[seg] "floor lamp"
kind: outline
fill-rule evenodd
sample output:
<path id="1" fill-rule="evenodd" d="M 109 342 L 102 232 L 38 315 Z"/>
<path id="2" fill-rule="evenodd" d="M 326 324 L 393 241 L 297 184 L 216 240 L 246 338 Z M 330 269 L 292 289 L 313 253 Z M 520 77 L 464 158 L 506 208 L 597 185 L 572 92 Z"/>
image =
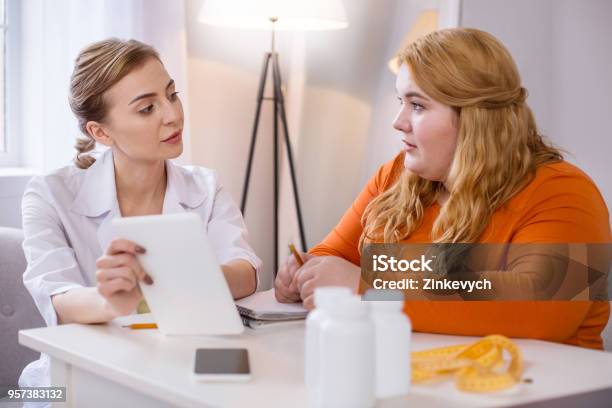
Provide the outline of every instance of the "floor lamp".
<path id="1" fill-rule="evenodd" d="M 278 219 L 279 205 L 279 174 L 281 143 L 285 144 L 302 249 L 305 253 L 307 248 L 293 156 L 288 128 L 279 62 L 279 56 L 275 46 L 276 30 L 321 30 L 340 29 L 348 26 L 343 6 L 341 0 L 205 0 L 199 15 L 199 21 L 212 25 L 245 29 L 271 29 L 271 50 L 264 55 L 257 96 L 257 102 L 250 144 L 246 171 L 241 200 L 241 211 L 245 215 L 250 180 L 262 105 L 265 100 L 271 100 L 274 106 L 273 123 L 274 169 L 274 275 L 278 269 L 279 225 Z M 267 78 L 270 69 L 272 69 L 273 93 L 271 97 L 264 96 Z M 279 140 L 279 118 L 282 129 L 283 138 Z"/>

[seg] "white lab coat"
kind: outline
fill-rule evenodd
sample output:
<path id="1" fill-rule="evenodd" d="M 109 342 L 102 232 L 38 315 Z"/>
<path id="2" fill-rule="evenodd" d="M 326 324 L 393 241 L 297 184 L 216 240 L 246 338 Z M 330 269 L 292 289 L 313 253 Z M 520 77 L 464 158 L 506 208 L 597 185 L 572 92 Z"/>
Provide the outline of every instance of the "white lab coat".
<path id="1" fill-rule="evenodd" d="M 110 149 L 101 155 L 90 168 L 85 170 L 72 166 L 61 168 L 46 175 L 34 177 L 25 189 L 22 205 L 24 240 L 23 246 L 27 262 L 27 268 L 23 277 L 24 283 L 47 325 L 57 325 L 57 316 L 50 297 L 74 288 L 95 286 L 95 262 L 103 253 L 112 239 L 111 220 L 120 216 L 116 193 L 113 157 Z M 214 171 L 200 167 L 182 167 L 166 161 L 167 185 L 163 206 L 163 213 L 196 212 L 204 220 L 212 247 L 220 265 L 237 258 L 250 262 L 259 274 L 261 262 L 247 242 L 247 233 L 240 210 L 220 184 Z M 40 359 L 27 366 L 22 373 L 19 382 L 20 386 L 47 386 L 50 380 L 49 376 L 48 357 L 43 354 Z"/>

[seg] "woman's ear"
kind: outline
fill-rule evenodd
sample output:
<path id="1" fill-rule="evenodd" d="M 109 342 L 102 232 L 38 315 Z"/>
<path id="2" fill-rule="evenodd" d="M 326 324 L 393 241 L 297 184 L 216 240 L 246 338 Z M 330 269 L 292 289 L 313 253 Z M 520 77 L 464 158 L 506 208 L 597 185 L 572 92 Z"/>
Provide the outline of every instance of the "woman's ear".
<path id="1" fill-rule="evenodd" d="M 106 146 L 111 146 L 113 143 L 113 139 L 109 136 L 104 127 L 101 123 L 94 121 L 89 121 L 86 125 L 86 129 L 89 135 L 98 143 L 102 144 Z"/>

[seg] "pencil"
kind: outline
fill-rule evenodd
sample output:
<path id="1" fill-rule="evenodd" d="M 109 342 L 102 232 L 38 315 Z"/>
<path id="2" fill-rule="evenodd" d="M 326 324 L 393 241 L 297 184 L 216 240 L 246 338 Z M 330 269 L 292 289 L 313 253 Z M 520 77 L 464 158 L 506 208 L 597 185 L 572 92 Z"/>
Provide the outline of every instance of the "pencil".
<path id="1" fill-rule="evenodd" d="M 288 245 L 291 252 L 295 258 L 300 267 L 304 265 L 304 262 L 299 254 L 296 250 L 294 245 L 292 243 Z"/>
<path id="2" fill-rule="evenodd" d="M 137 324 L 132 324 L 123 326 L 121 326 L 125 328 L 136 329 L 156 329 L 158 328 L 156 324 L 154 323 L 135 323 Z"/>

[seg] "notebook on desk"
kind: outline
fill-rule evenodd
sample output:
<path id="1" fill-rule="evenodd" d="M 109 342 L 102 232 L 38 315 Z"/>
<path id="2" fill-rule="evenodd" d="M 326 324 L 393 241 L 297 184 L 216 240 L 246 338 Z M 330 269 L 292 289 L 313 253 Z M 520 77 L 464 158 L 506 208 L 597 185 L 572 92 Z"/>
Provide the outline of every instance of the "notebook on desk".
<path id="1" fill-rule="evenodd" d="M 257 292 L 250 296 L 236 301 L 237 308 L 244 321 L 244 317 L 260 321 L 277 322 L 281 321 L 302 320 L 307 316 L 308 312 L 300 303 L 280 303 L 275 299 L 274 288 L 266 291 Z"/>

